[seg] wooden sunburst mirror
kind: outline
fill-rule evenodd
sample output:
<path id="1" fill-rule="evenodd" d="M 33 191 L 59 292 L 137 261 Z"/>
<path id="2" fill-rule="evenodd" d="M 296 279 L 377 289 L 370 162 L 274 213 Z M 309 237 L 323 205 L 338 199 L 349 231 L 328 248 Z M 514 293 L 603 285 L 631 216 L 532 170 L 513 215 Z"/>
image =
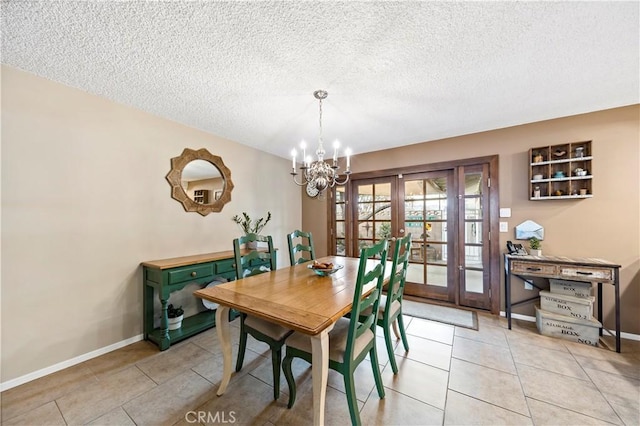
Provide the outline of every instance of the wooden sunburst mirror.
<path id="1" fill-rule="evenodd" d="M 231 173 L 219 156 L 213 155 L 203 148 L 196 151 L 186 147 L 180 156 L 171 159 L 171 169 L 166 178 L 171 187 L 171 196 L 182 204 L 186 212 L 196 212 L 204 216 L 212 212 L 220 212 L 226 203 L 231 202 L 231 193 L 234 187 L 231 177 Z"/>

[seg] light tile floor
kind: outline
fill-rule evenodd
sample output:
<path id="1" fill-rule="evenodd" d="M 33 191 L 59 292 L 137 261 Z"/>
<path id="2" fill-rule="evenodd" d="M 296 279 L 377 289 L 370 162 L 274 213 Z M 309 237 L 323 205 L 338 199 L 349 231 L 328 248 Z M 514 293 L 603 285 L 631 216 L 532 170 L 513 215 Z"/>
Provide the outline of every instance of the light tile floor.
<path id="1" fill-rule="evenodd" d="M 533 323 L 514 321 L 513 330 L 507 330 L 505 319 L 479 314 L 479 331 L 456 327 L 406 316 L 410 350 L 406 354 L 401 343 L 394 348 L 400 372 L 395 376 L 391 372 L 381 332 L 377 341 L 386 397 L 381 401 L 377 394 L 369 362 L 362 363 L 356 371 L 356 391 L 363 425 L 606 425 L 640 425 L 640 342 L 623 340 L 621 355 L 602 347 L 592 347 L 539 335 Z M 213 328 L 161 352 L 152 343 L 140 342 L 1 393 L 1 425 L 178 425 L 203 424 L 303 425 L 312 423 L 311 369 L 309 365 L 297 358 L 293 365 L 299 390 L 293 409 L 286 409 L 288 387 L 282 376 L 280 399 L 273 402 L 271 363 L 268 348 L 250 338 L 243 371 L 233 375 L 226 394 L 217 398 L 216 391 L 221 378 L 222 360 L 216 335 Z M 325 417 L 327 426 L 350 424 L 342 377 L 330 371 Z M 238 337 L 237 320 L 232 329 L 234 342 Z"/>

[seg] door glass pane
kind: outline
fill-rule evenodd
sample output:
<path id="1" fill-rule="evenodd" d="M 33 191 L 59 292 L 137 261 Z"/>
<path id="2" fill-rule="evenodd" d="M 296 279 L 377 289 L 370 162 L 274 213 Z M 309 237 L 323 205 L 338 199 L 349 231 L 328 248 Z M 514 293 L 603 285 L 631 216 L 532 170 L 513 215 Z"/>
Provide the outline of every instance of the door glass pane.
<path id="1" fill-rule="evenodd" d="M 373 211 L 373 204 L 372 202 L 360 201 L 358 204 L 358 219 L 361 220 L 365 220 L 371 218 Z"/>
<path id="2" fill-rule="evenodd" d="M 482 244 L 482 222 L 465 222 L 465 243 L 470 244 Z"/>
<path id="3" fill-rule="evenodd" d="M 412 241 L 415 241 L 421 239 L 422 229 L 422 227 L 423 223 L 421 222 L 413 221 L 411 222 L 405 222 L 404 227 L 406 235 L 410 233 L 412 237 Z"/>
<path id="4" fill-rule="evenodd" d="M 336 242 L 336 251 L 337 255 L 343 256 L 346 255 L 345 240 L 343 239 L 337 239 Z"/>
<path id="5" fill-rule="evenodd" d="M 389 183 L 383 183 L 379 184 L 375 184 L 374 186 L 375 194 L 375 200 L 378 201 L 387 201 L 391 199 L 391 184 Z"/>
<path id="6" fill-rule="evenodd" d="M 465 261 L 464 265 L 467 267 L 473 267 L 482 268 L 482 246 L 465 246 Z"/>
<path id="7" fill-rule="evenodd" d="M 482 201 L 480 197 L 465 198 L 465 219 L 482 219 L 482 214 L 481 201 Z"/>
<path id="8" fill-rule="evenodd" d="M 368 221 L 361 221 L 363 222 L 359 222 L 358 229 L 358 234 L 359 238 L 373 238 L 373 230 L 374 226 L 372 222 Z"/>
<path id="9" fill-rule="evenodd" d="M 390 220 L 391 216 L 391 204 L 388 202 L 376 202 L 375 204 L 374 219 L 379 220 Z"/>
<path id="10" fill-rule="evenodd" d="M 447 287 L 447 265 L 440 265 L 426 264 L 427 276 L 427 284 L 440 287 Z"/>
<path id="11" fill-rule="evenodd" d="M 482 173 L 480 172 L 473 173 L 465 173 L 465 195 L 480 195 L 481 191 Z"/>
<path id="12" fill-rule="evenodd" d="M 447 223 L 444 221 L 440 222 L 427 222 L 425 225 L 426 235 L 426 239 L 429 241 L 447 242 Z"/>
<path id="13" fill-rule="evenodd" d="M 336 204 L 336 220 L 344 220 L 345 218 L 344 213 L 345 209 L 345 205 L 343 204 Z"/>
<path id="14" fill-rule="evenodd" d="M 359 185 L 358 188 L 358 203 L 367 202 L 371 202 L 373 199 L 373 185 Z"/>
<path id="15" fill-rule="evenodd" d="M 405 183 L 405 199 L 416 199 L 421 200 L 424 196 L 424 185 L 423 180 L 406 180 Z"/>
<path id="16" fill-rule="evenodd" d="M 428 263 L 446 264 L 447 260 L 446 251 L 447 247 L 446 244 L 432 243 L 426 245 L 426 259 Z"/>
<path id="17" fill-rule="evenodd" d="M 336 203 L 341 203 L 345 202 L 345 187 L 343 186 L 337 186 L 336 184 Z"/>
<path id="18" fill-rule="evenodd" d="M 376 222 L 375 225 L 376 231 L 375 235 L 377 240 L 387 239 L 391 237 L 391 222 Z"/>
<path id="19" fill-rule="evenodd" d="M 447 188 L 447 181 L 446 177 L 439 177 L 425 180 L 426 184 L 426 190 L 427 198 L 442 198 L 442 197 L 446 198 Z"/>
<path id="20" fill-rule="evenodd" d="M 345 223 L 343 222 L 336 222 L 336 236 L 339 238 L 344 238 L 345 236 Z"/>
<path id="21" fill-rule="evenodd" d="M 478 293 L 484 293 L 483 286 L 483 271 L 471 270 L 467 269 L 465 272 L 465 291 L 469 292 Z"/>
<path id="22" fill-rule="evenodd" d="M 425 284 L 424 279 L 424 269 L 422 264 L 416 264 L 410 263 L 407 268 L 407 272 L 406 281 L 419 284 Z"/>

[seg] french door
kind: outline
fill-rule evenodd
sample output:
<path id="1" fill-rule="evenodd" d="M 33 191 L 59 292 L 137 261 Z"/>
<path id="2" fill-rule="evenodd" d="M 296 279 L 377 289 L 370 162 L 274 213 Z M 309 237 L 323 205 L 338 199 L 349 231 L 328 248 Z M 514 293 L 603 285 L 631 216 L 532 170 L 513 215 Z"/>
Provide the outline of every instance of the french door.
<path id="1" fill-rule="evenodd" d="M 370 177 L 365 174 L 353 176 L 348 186 L 335 189 L 332 240 L 334 254 L 356 256 L 361 248 L 383 239 L 393 239 L 410 233 L 412 242 L 405 294 L 476 308 L 497 310 L 499 300 L 492 300 L 492 288 L 499 289 L 498 253 L 496 241 L 491 245 L 491 229 L 497 226 L 497 212 L 492 212 L 491 206 L 496 205 L 497 191 L 490 197 L 490 162 L 471 164 L 459 164 L 435 170 L 419 171 L 408 169 L 403 173 L 386 174 L 379 172 Z"/>

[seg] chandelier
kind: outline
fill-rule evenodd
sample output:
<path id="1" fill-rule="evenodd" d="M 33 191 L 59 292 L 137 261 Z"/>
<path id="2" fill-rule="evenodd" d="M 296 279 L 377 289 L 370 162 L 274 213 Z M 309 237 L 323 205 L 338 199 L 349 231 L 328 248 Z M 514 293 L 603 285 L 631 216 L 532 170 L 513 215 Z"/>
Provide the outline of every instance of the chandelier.
<path id="1" fill-rule="evenodd" d="M 345 149 L 346 161 L 346 168 L 344 172 L 344 177 L 341 181 L 339 173 L 338 158 L 339 141 L 334 141 L 334 151 L 331 163 L 323 161 L 326 153 L 323 146 L 322 123 L 322 101 L 327 98 L 328 92 L 324 90 L 316 90 L 313 94 L 315 98 L 319 100 L 319 127 L 318 146 L 315 152 L 317 160 L 312 162 L 311 156 L 306 156 L 306 144 L 303 140 L 300 146 L 302 153 L 301 180 L 297 181 L 296 159 L 297 153 L 294 148 L 291 153 L 292 157 L 292 170 L 291 174 L 295 183 L 300 186 L 306 185 L 306 193 L 311 197 L 315 197 L 322 193 L 327 188 L 346 184 L 349 178 L 350 172 L 350 149 Z"/>

